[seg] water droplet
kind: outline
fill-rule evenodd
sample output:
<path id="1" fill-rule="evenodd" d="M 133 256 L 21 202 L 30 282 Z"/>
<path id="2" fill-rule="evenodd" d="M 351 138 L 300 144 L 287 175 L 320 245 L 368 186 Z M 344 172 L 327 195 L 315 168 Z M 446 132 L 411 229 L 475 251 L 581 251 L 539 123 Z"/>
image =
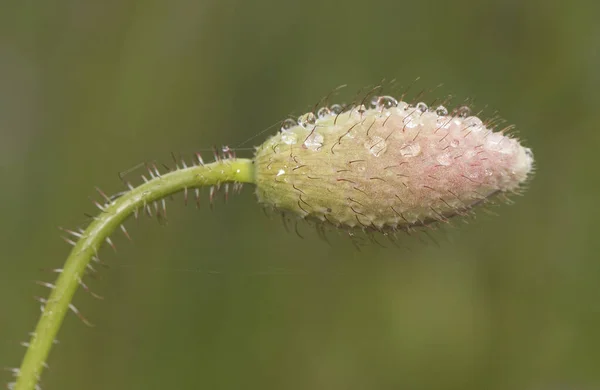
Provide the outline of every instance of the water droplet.
<path id="1" fill-rule="evenodd" d="M 336 115 L 342 113 L 343 111 L 343 106 L 338 104 L 334 104 L 330 106 L 330 109 L 331 113 Z"/>
<path id="2" fill-rule="evenodd" d="M 403 101 L 399 101 L 397 105 L 398 109 L 402 110 L 406 110 L 405 111 L 409 108 L 409 104 Z"/>
<path id="3" fill-rule="evenodd" d="M 419 114 L 416 113 L 414 109 L 410 111 L 409 111 L 405 117 L 403 118 L 404 128 L 407 129 L 411 129 L 415 128 L 421 124 L 420 122 L 420 118 Z"/>
<path id="4" fill-rule="evenodd" d="M 398 100 L 391 96 L 380 96 L 375 99 L 375 103 L 374 106 L 378 109 L 386 109 L 399 106 L 398 105 Z"/>
<path id="5" fill-rule="evenodd" d="M 367 107 L 363 104 L 360 105 L 355 107 L 354 106 L 354 111 L 362 115 L 364 113 L 367 111 Z"/>
<path id="6" fill-rule="evenodd" d="M 327 116 L 331 115 L 331 110 L 327 107 L 321 107 L 317 112 L 317 117 L 320 119 L 327 117 Z"/>
<path id="7" fill-rule="evenodd" d="M 435 110 L 436 114 L 440 116 L 444 116 L 448 115 L 448 112 L 447 108 L 442 105 L 439 105 Z"/>
<path id="8" fill-rule="evenodd" d="M 312 128 L 315 124 L 317 119 L 314 113 L 310 112 L 309 112 L 305 114 L 304 114 L 299 117 L 298 118 L 297 123 L 304 128 L 308 128 L 310 127 Z"/>
<path id="9" fill-rule="evenodd" d="M 437 160 L 440 165 L 447 166 L 451 164 L 452 160 L 452 156 L 448 153 L 443 153 L 437 157 Z"/>
<path id="10" fill-rule="evenodd" d="M 285 170 L 281 169 L 280 169 L 277 174 L 276 176 L 280 176 L 284 174 L 285 174 Z"/>
<path id="11" fill-rule="evenodd" d="M 488 168 L 489 169 L 485 169 L 484 171 L 484 175 L 488 177 L 493 175 L 493 171 L 492 170 Z"/>
<path id="12" fill-rule="evenodd" d="M 313 151 L 317 151 L 318 150 L 322 147 L 324 138 L 323 135 L 315 131 L 313 131 L 306 139 L 304 143 L 304 146 L 308 149 Z"/>
<path id="13" fill-rule="evenodd" d="M 419 111 L 423 113 L 427 111 L 428 109 L 428 105 L 423 102 L 419 102 L 418 104 L 417 102 L 416 109 Z"/>
<path id="14" fill-rule="evenodd" d="M 436 127 L 439 129 L 443 129 L 448 130 L 451 128 L 452 120 L 448 118 L 445 116 L 438 116 L 436 122 Z"/>
<path id="15" fill-rule="evenodd" d="M 288 145 L 292 145 L 297 143 L 298 139 L 298 135 L 296 132 L 288 130 L 282 130 L 281 134 L 281 138 L 282 142 Z"/>
<path id="16" fill-rule="evenodd" d="M 373 136 L 365 141 L 364 146 L 370 153 L 376 157 L 378 157 L 386 152 L 387 148 L 387 144 L 384 138 L 377 136 Z"/>
<path id="17" fill-rule="evenodd" d="M 404 157 L 414 157 L 419 155 L 421 151 L 421 148 L 419 144 L 415 142 L 410 142 L 403 144 L 401 148 L 400 149 L 400 154 Z"/>
<path id="18" fill-rule="evenodd" d="M 464 118 L 468 117 L 470 115 L 471 111 L 471 109 L 467 106 L 462 106 L 454 110 L 453 114 L 459 117 Z"/>
<path id="19" fill-rule="evenodd" d="M 454 139 L 452 141 L 451 139 L 450 146 L 454 148 L 455 148 L 459 146 L 460 142 L 458 140 Z"/>
<path id="20" fill-rule="evenodd" d="M 464 121 L 465 126 L 470 128 L 470 130 L 474 130 L 481 129 L 483 125 L 483 123 L 481 119 L 475 116 L 469 116 L 471 117 L 467 117 Z"/>
<path id="21" fill-rule="evenodd" d="M 525 151 L 525 155 L 531 160 L 533 160 L 534 157 L 533 154 L 532 150 L 529 148 L 525 148 L 524 151 Z"/>
<path id="22" fill-rule="evenodd" d="M 377 103 L 379 99 L 379 96 L 373 96 L 370 101 L 370 104 L 372 108 L 376 108 L 377 107 Z"/>
<path id="23" fill-rule="evenodd" d="M 464 129 L 464 126 L 463 119 L 459 117 L 453 117 L 453 120 L 452 118 L 451 122 L 455 127 L 461 128 L 459 129 Z"/>
<path id="24" fill-rule="evenodd" d="M 419 120 L 420 124 L 425 128 L 429 129 L 430 128 L 436 129 L 436 131 L 438 127 L 437 124 L 437 119 L 439 118 L 434 112 L 428 111 L 426 112 L 421 114 Z"/>
<path id="25" fill-rule="evenodd" d="M 296 121 L 292 119 L 287 119 L 283 121 L 281 127 L 281 131 L 287 130 L 297 125 Z"/>

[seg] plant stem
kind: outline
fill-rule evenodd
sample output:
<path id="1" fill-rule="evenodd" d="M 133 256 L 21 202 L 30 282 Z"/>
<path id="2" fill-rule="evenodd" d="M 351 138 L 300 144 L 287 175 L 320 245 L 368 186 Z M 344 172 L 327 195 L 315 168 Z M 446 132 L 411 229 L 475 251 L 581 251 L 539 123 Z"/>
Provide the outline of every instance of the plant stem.
<path id="1" fill-rule="evenodd" d="M 35 390 L 42 372 L 48 355 L 65 316 L 70 307 L 70 303 L 89 262 L 98 252 L 102 244 L 116 228 L 120 226 L 135 210 L 143 210 L 146 205 L 188 188 L 195 188 L 220 184 L 226 182 L 254 183 L 254 167 L 251 159 L 229 159 L 178 170 L 155 178 L 135 188 L 112 202 L 87 228 L 69 255 L 50 295 L 45 304 L 40 318 L 21 365 L 15 390 Z"/>

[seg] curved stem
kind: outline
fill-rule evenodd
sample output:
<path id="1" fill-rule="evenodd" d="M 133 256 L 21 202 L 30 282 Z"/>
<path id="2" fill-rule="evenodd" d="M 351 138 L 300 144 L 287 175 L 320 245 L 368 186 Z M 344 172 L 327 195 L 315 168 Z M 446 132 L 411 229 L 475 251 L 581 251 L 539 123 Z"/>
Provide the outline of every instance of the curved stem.
<path id="1" fill-rule="evenodd" d="M 220 160 L 214 163 L 182 169 L 163 175 L 133 189 L 111 203 L 88 227 L 72 250 L 55 284 L 50 296 L 45 303 L 42 313 L 31 339 L 20 368 L 15 390 L 34 390 L 45 366 L 45 362 L 77 288 L 89 262 L 96 254 L 102 244 L 116 228 L 136 210 L 143 209 L 146 205 L 187 188 L 195 188 L 229 182 L 254 183 L 254 168 L 252 160 L 244 159 Z"/>

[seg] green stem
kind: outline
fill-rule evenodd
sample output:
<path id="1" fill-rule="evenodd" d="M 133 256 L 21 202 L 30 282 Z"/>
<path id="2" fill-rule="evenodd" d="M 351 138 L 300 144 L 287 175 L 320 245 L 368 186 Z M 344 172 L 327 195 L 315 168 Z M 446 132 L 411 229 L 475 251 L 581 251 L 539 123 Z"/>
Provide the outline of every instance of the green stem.
<path id="1" fill-rule="evenodd" d="M 227 182 L 254 183 L 254 168 L 252 160 L 244 159 L 221 160 L 215 163 L 178 170 L 158 177 L 128 192 L 109 205 L 88 227 L 72 250 L 64 265 L 63 269 L 56 282 L 51 294 L 46 303 L 21 365 L 15 390 L 34 390 L 44 368 L 44 364 L 69 307 L 70 303 L 89 262 L 112 232 L 117 228 L 136 210 L 143 210 L 144 206 L 187 188 L 195 188 Z"/>

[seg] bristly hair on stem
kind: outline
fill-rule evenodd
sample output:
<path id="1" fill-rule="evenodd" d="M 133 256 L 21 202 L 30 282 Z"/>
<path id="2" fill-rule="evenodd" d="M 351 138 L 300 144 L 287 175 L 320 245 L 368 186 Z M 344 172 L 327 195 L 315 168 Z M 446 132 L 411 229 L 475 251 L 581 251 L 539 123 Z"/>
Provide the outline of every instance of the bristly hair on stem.
<path id="1" fill-rule="evenodd" d="M 152 211 L 150 206 L 175 193 L 206 186 L 216 186 L 228 183 L 254 183 L 254 168 L 252 160 L 227 157 L 225 159 L 218 158 L 214 163 L 206 164 L 200 161 L 197 165 L 176 170 L 163 175 L 153 172 L 145 183 L 122 194 L 115 199 L 107 197 L 104 205 L 97 204 L 101 212 L 83 232 L 65 231 L 73 237 L 68 239 L 74 246 L 62 269 L 54 270 L 60 274 L 55 284 L 43 284 L 52 290 L 48 299 L 40 298 L 42 313 L 36 328 L 27 344 L 28 348 L 20 368 L 12 370 L 17 379 L 15 383 L 9 384 L 9 389 L 24 390 L 33 390 L 39 388 L 38 382 L 43 370 L 47 366 L 45 362 L 53 344 L 67 311 L 71 310 L 87 324 L 91 325 L 71 303 L 72 298 L 78 286 L 85 286 L 80 282 L 91 261 L 96 258 L 103 241 L 112 246 L 109 236 L 130 216 L 140 210 Z"/>

